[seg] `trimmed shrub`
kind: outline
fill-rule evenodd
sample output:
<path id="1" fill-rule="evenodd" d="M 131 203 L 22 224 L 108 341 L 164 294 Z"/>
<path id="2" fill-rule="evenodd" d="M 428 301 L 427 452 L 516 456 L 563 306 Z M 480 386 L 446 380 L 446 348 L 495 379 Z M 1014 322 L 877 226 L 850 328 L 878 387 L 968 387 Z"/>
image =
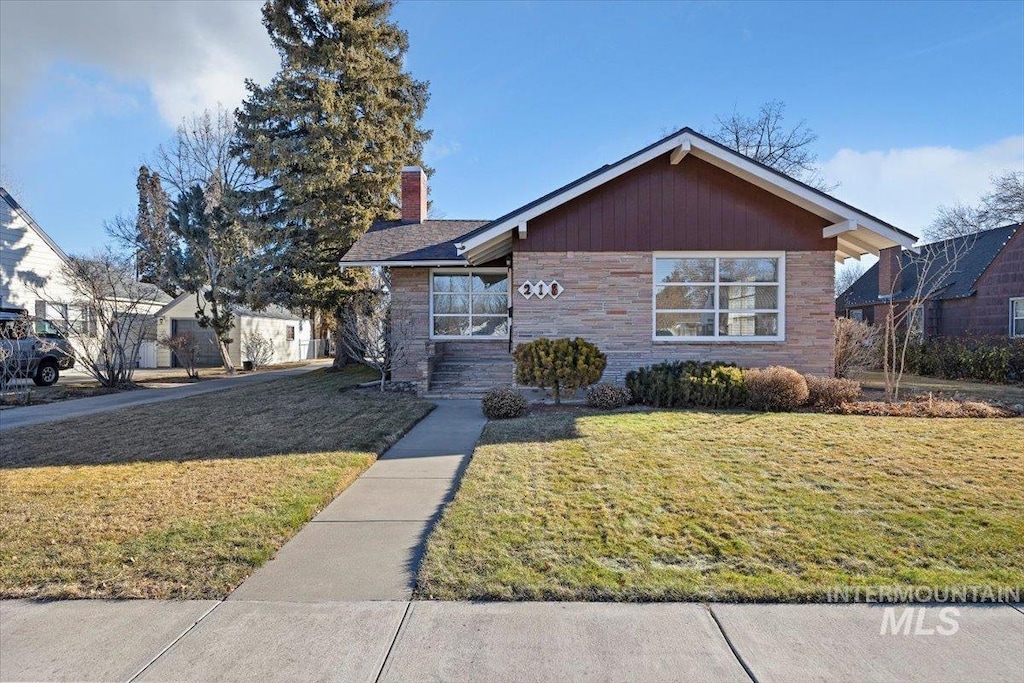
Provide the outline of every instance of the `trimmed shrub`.
<path id="1" fill-rule="evenodd" d="M 872 368 L 879 364 L 878 351 L 881 328 L 847 318 L 836 318 L 834 322 L 834 372 L 836 377 L 848 377 L 851 370 L 862 368 Z"/>
<path id="2" fill-rule="evenodd" d="M 793 369 L 781 366 L 770 366 L 763 369 L 756 368 L 745 371 L 743 375 L 748 393 L 747 406 L 754 410 L 773 412 L 784 412 L 794 410 L 808 401 L 809 393 L 807 383 L 803 376 Z"/>
<path id="3" fill-rule="evenodd" d="M 626 386 L 631 391 L 634 402 L 649 406 L 669 408 L 685 407 L 733 408 L 743 405 L 746 398 L 746 390 L 742 370 L 735 365 L 713 362 L 680 361 L 661 363 L 629 372 L 626 378 Z"/>
<path id="4" fill-rule="evenodd" d="M 989 337 L 940 337 L 910 344 L 907 355 L 907 371 L 914 374 L 954 380 L 958 379 L 979 380 L 999 383 L 1024 382 L 1024 339 L 993 336 Z"/>
<path id="5" fill-rule="evenodd" d="M 632 393 L 627 387 L 619 386 L 606 383 L 600 383 L 587 389 L 587 402 L 588 406 L 606 410 L 610 410 L 620 408 L 628 404 L 632 401 Z"/>
<path id="6" fill-rule="evenodd" d="M 822 408 L 832 409 L 837 408 L 843 404 L 855 401 L 861 394 L 861 388 L 860 383 L 854 380 L 832 377 L 825 377 L 810 375 L 804 375 L 809 394 L 807 404 Z"/>
<path id="7" fill-rule="evenodd" d="M 520 417 L 526 414 L 528 410 L 527 400 L 515 389 L 508 387 L 489 390 L 482 399 L 482 413 L 489 419 L 506 419 Z"/>
<path id="8" fill-rule="evenodd" d="M 563 393 L 570 394 L 599 380 L 606 366 L 606 356 L 593 344 L 578 337 L 574 339 L 557 339 L 539 338 L 531 342 L 518 345 L 514 352 L 516 367 L 516 379 L 519 384 L 547 389 L 558 404 Z"/>

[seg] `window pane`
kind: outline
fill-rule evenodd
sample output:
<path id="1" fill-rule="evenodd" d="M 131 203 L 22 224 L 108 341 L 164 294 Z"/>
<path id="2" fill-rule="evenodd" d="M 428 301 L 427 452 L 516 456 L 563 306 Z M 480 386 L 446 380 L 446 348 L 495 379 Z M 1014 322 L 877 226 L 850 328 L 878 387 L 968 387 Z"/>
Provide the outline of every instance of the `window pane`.
<path id="1" fill-rule="evenodd" d="M 719 277 L 721 282 L 778 282 L 778 258 L 722 258 L 719 263 Z"/>
<path id="2" fill-rule="evenodd" d="M 469 314 L 470 300 L 469 294 L 434 294 L 434 314 Z"/>
<path id="3" fill-rule="evenodd" d="M 665 337 L 714 336 L 714 313 L 657 313 L 656 318 L 656 335 Z"/>
<path id="4" fill-rule="evenodd" d="M 508 321 L 507 316 L 495 317 L 497 316 L 473 316 L 473 325 L 472 336 L 508 336 Z"/>
<path id="5" fill-rule="evenodd" d="M 506 293 L 504 291 L 499 294 L 494 294 L 474 293 L 472 301 L 472 312 L 475 314 L 507 315 L 508 302 Z"/>
<path id="6" fill-rule="evenodd" d="M 453 275 L 447 275 L 435 274 L 433 277 L 433 288 L 434 292 L 465 292 L 469 291 L 470 283 L 470 279 L 468 275 L 463 275 L 459 274 Z"/>
<path id="7" fill-rule="evenodd" d="M 433 334 L 436 336 L 467 336 L 471 333 L 470 320 L 468 316 L 435 316 L 433 320 Z"/>
<path id="8" fill-rule="evenodd" d="M 778 313 L 721 313 L 719 320 L 719 336 L 778 336 Z"/>
<path id="9" fill-rule="evenodd" d="M 714 286 L 661 286 L 656 288 L 656 308 L 661 310 L 672 309 L 712 309 L 714 305 Z"/>
<path id="10" fill-rule="evenodd" d="M 765 309 L 778 309 L 778 288 L 774 286 L 734 286 L 721 286 L 719 306 L 722 310 Z"/>
<path id="11" fill-rule="evenodd" d="M 1013 302 L 1014 304 L 1014 318 L 1024 318 L 1024 299 L 1018 299 Z"/>
<path id="12" fill-rule="evenodd" d="M 493 274 L 474 274 L 472 277 L 472 290 L 475 292 L 494 292 L 507 293 L 507 275 L 504 273 L 495 273 Z"/>
<path id="13" fill-rule="evenodd" d="M 694 258 L 692 259 L 655 259 L 655 282 L 659 283 L 666 282 L 714 282 L 714 258 Z"/>

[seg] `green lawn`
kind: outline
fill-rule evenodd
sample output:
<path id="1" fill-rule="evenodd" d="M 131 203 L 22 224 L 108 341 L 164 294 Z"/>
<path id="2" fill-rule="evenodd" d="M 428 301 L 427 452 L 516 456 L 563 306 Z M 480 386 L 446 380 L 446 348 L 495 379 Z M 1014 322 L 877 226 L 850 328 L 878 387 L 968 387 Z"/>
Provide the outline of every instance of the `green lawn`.
<path id="1" fill-rule="evenodd" d="M 986 586 L 1024 588 L 1024 420 L 919 419 L 790 414 L 675 412 L 590 413 L 578 410 L 489 423 L 456 496 L 431 536 L 417 591 L 420 598 L 525 600 L 823 600 L 834 587 L 857 585 Z"/>
<path id="2" fill-rule="evenodd" d="M 372 378 L 372 373 L 354 367 L 339 373 L 318 372 L 255 386 L 3 432 L 0 441 L 0 597 L 221 598 L 276 552 L 300 527 L 375 460 L 375 456 L 431 410 L 431 404 L 408 396 L 338 390 Z"/>

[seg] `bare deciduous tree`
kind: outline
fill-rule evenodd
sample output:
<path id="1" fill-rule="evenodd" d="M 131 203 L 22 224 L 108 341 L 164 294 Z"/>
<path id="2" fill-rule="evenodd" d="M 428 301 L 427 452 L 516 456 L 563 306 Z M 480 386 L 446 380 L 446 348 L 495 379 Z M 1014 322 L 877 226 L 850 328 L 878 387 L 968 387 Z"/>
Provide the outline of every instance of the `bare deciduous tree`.
<path id="1" fill-rule="evenodd" d="M 845 378 L 849 376 L 851 370 L 869 366 L 876 355 L 875 348 L 879 335 L 879 329 L 863 322 L 845 318 L 836 318 L 834 324 L 834 369 L 836 377 Z"/>
<path id="2" fill-rule="evenodd" d="M 935 220 L 926 231 L 927 236 L 934 240 L 944 239 L 966 235 L 1012 223 L 1024 222 L 1024 171 L 1011 171 L 990 178 L 992 189 L 981 198 L 980 202 L 975 206 L 960 203 L 940 206 Z"/>
<path id="3" fill-rule="evenodd" d="M 372 278 L 374 288 L 354 293 L 351 306 L 343 311 L 337 320 L 339 348 L 337 353 L 345 353 L 351 358 L 372 368 L 380 374 L 379 386 L 383 392 L 387 375 L 404 362 L 406 344 L 402 341 L 407 340 L 412 315 L 396 306 L 392 297 L 388 272 L 379 269 Z"/>
<path id="4" fill-rule="evenodd" d="M 183 332 L 173 335 L 162 335 L 157 340 L 157 344 L 169 350 L 190 379 L 199 379 L 198 363 L 200 348 L 199 341 L 192 332 Z"/>
<path id="5" fill-rule="evenodd" d="M 837 269 L 835 279 L 835 294 L 837 297 L 851 287 L 864 273 L 865 269 L 861 261 L 857 260 L 850 260 Z"/>
<path id="6" fill-rule="evenodd" d="M 927 306 L 950 282 L 950 277 L 956 272 L 964 257 L 973 247 L 976 240 L 970 236 L 923 245 L 918 252 L 904 252 L 895 271 L 892 284 L 887 292 L 880 288 L 880 292 L 887 301 L 885 308 L 886 313 L 882 328 L 882 362 L 886 400 L 890 402 L 899 400 L 900 383 L 905 370 L 908 351 L 912 343 L 921 339 L 925 333 Z"/>
<path id="7" fill-rule="evenodd" d="M 763 104 L 755 116 L 749 116 L 735 111 L 727 117 L 715 117 L 716 128 L 709 133 L 710 138 L 756 161 L 820 189 L 827 191 L 836 188 L 821 177 L 813 145 L 817 139 L 817 134 L 802 120 L 792 127 L 785 124 L 785 103 L 775 100 Z"/>
<path id="8" fill-rule="evenodd" d="M 125 256 L 109 250 L 90 257 L 72 257 L 62 268 L 62 279 L 69 291 L 68 305 L 58 309 L 59 320 L 55 321 L 65 329 L 74 348 L 78 367 L 87 372 L 104 387 L 122 387 L 131 385 L 142 341 L 153 328 L 154 292 L 151 285 L 139 282 L 135 277 L 135 266 L 132 256 Z M 43 299 L 47 298 L 44 291 L 36 293 Z"/>
<path id="9" fill-rule="evenodd" d="M 272 340 L 258 331 L 253 332 L 242 335 L 242 350 L 245 358 L 253 364 L 253 368 L 265 366 L 272 362 L 274 355 L 274 345 Z"/>

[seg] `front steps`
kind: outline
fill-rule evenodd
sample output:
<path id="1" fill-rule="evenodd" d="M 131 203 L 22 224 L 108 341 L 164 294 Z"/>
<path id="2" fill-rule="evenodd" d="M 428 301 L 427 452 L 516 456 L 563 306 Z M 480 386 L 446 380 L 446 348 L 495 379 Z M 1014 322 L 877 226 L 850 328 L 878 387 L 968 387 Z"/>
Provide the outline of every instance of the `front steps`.
<path id="1" fill-rule="evenodd" d="M 488 352 L 474 355 L 445 355 L 440 362 L 436 364 L 430 378 L 428 392 L 423 396 L 431 398 L 480 398 L 489 390 L 503 386 L 509 386 L 513 383 L 514 365 L 512 358 L 507 352 L 502 353 Z"/>

